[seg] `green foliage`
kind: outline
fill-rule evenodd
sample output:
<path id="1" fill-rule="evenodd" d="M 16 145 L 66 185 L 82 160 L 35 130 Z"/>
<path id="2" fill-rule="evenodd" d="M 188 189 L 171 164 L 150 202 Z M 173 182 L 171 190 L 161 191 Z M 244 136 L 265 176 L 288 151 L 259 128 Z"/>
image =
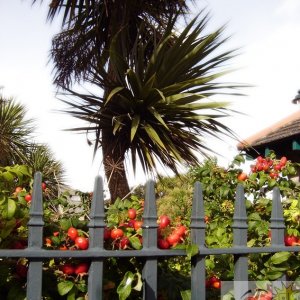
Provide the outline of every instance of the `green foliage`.
<path id="1" fill-rule="evenodd" d="M 190 242 L 189 232 L 193 187 L 195 180 L 202 181 L 205 206 L 206 238 L 205 243 L 208 248 L 231 247 L 233 242 L 232 223 L 235 200 L 235 190 L 238 183 L 243 184 L 246 192 L 246 201 L 248 224 L 248 247 L 270 246 L 272 238 L 269 231 L 272 202 L 270 192 L 274 186 L 279 187 L 283 198 L 282 202 L 286 227 L 285 235 L 293 238 L 294 244 L 300 245 L 300 199 L 299 186 L 288 176 L 294 176 L 296 165 L 288 161 L 281 166 L 277 176 L 272 175 L 276 165 L 281 163 L 271 152 L 271 157 L 257 159 L 255 165 L 251 166 L 252 171 L 241 177 L 243 156 L 237 156 L 228 168 L 218 166 L 217 160 L 207 160 L 181 177 L 163 178 L 156 185 L 158 216 L 167 215 L 171 220 L 171 224 L 158 230 L 159 239 L 166 239 L 180 225 L 185 225 L 184 236 L 171 247 L 177 249 L 186 249 L 187 256 L 173 257 L 159 260 L 158 269 L 158 294 L 160 299 L 189 299 L 190 289 L 191 261 L 199 249 Z M 0 212 L 2 216 L 0 224 L 0 248 L 22 249 L 26 247 L 28 211 L 30 204 L 24 197 L 31 192 L 32 180 L 30 167 L 18 166 L 0 168 Z M 73 193 L 67 192 L 60 193 L 58 197 L 51 198 L 44 189 L 44 217 L 45 223 L 44 234 L 45 240 L 44 249 L 81 250 L 74 239 L 67 234 L 70 227 L 74 227 L 80 237 L 88 238 L 89 210 L 92 194 L 76 191 L 75 196 L 81 196 L 80 205 L 72 201 Z M 104 232 L 110 231 L 109 235 L 104 235 L 104 245 L 106 249 L 115 249 L 127 251 L 141 249 L 142 243 L 143 227 L 135 227 L 135 223 L 143 221 L 143 210 L 144 200 L 137 196 L 133 195 L 125 200 L 118 199 L 112 204 L 107 203 L 105 209 L 107 227 Z M 46 281 L 44 294 L 47 299 L 84 299 L 87 292 L 87 279 L 89 262 L 83 262 L 76 259 L 52 259 L 44 262 L 44 276 Z M 141 278 L 143 262 L 141 258 L 109 258 L 104 261 L 104 299 L 141 299 Z M 262 288 L 260 283 L 275 280 L 286 274 L 289 280 L 300 280 L 300 257 L 297 253 L 285 251 L 276 253 L 253 254 L 249 255 L 249 279 L 258 281 L 258 287 Z M 22 299 L 25 292 L 24 288 L 28 263 L 26 259 L 17 260 L 2 260 L 0 264 L 0 294 L 7 298 Z M 208 282 L 212 280 L 233 280 L 234 270 L 233 255 L 210 255 L 206 257 L 207 293 L 208 299 L 218 299 L 219 289 Z M 122 229 L 122 237 L 113 238 L 111 233 L 112 229 Z M 263 170 L 258 170 L 265 161 L 269 165 Z M 80 274 L 75 270 L 83 263 L 83 270 Z M 129 210 L 133 208 L 135 215 L 130 217 Z M 67 265 L 72 271 L 64 270 Z"/>
<path id="2" fill-rule="evenodd" d="M 6 99 L 0 93 L 0 162 L 0 166 L 5 166 L 13 164 L 25 164 L 27 152 L 31 143 L 30 144 L 31 135 L 33 131 L 32 120 L 26 120 L 25 118 L 26 110 L 24 106 L 16 102 L 12 98 Z"/>

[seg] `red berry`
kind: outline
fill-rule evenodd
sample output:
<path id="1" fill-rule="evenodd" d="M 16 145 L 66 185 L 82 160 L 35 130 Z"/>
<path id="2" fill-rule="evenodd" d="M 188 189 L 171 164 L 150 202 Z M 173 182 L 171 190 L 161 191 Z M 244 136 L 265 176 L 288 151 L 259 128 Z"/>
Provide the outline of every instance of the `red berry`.
<path id="1" fill-rule="evenodd" d="M 123 230 L 119 228 L 114 228 L 116 229 L 112 229 L 111 232 L 111 238 L 115 240 L 116 239 L 121 238 L 124 234 Z"/>
<path id="2" fill-rule="evenodd" d="M 12 246 L 12 249 L 24 249 L 27 247 L 20 241 L 15 241 Z"/>
<path id="3" fill-rule="evenodd" d="M 181 237 L 183 237 L 186 233 L 187 230 L 185 226 L 183 225 L 179 225 L 179 226 L 175 228 L 173 232 L 177 234 Z"/>
<path id="4" fill-rule="evenodd" d="M 284 241 L 286 246 L 295 246 L 293 245 L 297 244 L 298 240 L 296 236 L 291 235 L 287 235 L 286 237 L 285 235 Z"/>
<path id="5" fill-rule="evenodd" d="M 246 173 L 243 172 L 239 174 L 237 178 L 239 181 L 245 181 L 248 177 Z"/>
<path id="6" fill-rule="evenodd" d="M 74 274 L 75 270 L 73 266 L 74 265 L 68 264 L 64 264 L 61 268 L 62 272 L 67 275 L 71 275 Z"/>
<path id="7" fill-rule="evenodd" d="M 46 189 L 46 183 L 44 182 L 43 181 L 41 186 L 43 191 L 44 190 Z"/>
<path id="8" fill-rule="evenodd" d="M 122 237 L 120 241 L 119 246 L 121 249 L 125 249 L 129 246 L 130 242 L 128 237 Z"/>
<path id="9" fill-rule="evenodd" d="M 75 241 L 75 240 L 78 236 L 78 230 L 76 228 L 72 227 L 71 226 L 68 230 L 67 234 L 70 239 L 74 241 Z"/>
<path id="10" fill-rule="evenodd" d="M 179 244 L 180 238 L 180 236 L 176 233 L 172 233 L 166 238 L 168 242 L 171 246 L 175 246 L 178 242 Z"/>
<path id="11" fill-rule="evenodd" d="M 133 228 L 134 228 L 134 223 L 135 225 L 136 220 L 132 220 L 134 219 L 128 221 L 128 227 Z"/>
<path id="12" fill-rule="evenodd" d="M 75 267 L 74 273 L 77 275 L 80 274 L 84 274 L 88 273 L 89 268 L 89 264 L 84 262 L 85 263 L 81 263 L 76 266 Z"/>
<path id="13" fill-rule="evenodd" d="M 84 250 L 88 249 L 89 243 L 88 239 L 84 237 L 77 237 L 75 240 L 75 244 L 79 249 Z"/>
<path id="14" fill-rule="evenodd" d="M 129 219 L 135 219 L 136 217 L 136 209 L 132 208 L 128 209 L 128 215 Z"/>
<path id="15" fill-rule="evenodd" d="M 141 227 L 142 229 L 143 221 L 135 221 L 134 226 L 134 228 L 136 231 L 140 229 Z"/>
<path id="16" fill-rule="evenodd" d="M 23 189 L 24 188 L 19 186 L 15 188 L 15 192 L 16 194 L 20 193 Z"/>
<path id="17" fill-rule="evenodd" d="M 209 285 L 214 288 L 219 289 L 221 288 L 221 282 L 219 278 L 215 276 L 212 276 L 209 280 Z"/>
<path id="18" fill-rule="evenodd" d="M 171 221 L 169 217 L 167 215 L 164 215 L 160 216 L 159 220 L 160 220 L 159 224 L 159 228 L 166 228 L 169 224 L 170 226 Z"/>
<path id="19" fill-rule="evenodd" d="M 170 247 L 170 245 L 167 240 L 163 239 L 158 239 L 158 248 L 163 249 L 169 249 Z"/>
<path id="20" fill-rule="evenodd" d="M 16 266 L 16 273 L 19 277 L 24 278 L 28 277 L 27 276 L 28 268 L 27 266 L 20 263 L 19 262 Z"/>
<path id="21" fill-rule="evenodd" d="M 287 162 L 287 158 L 284 156 L 282 158 L 281 156 L 280 163 L 281 166 L 285 166 Z"/>
<path id="22" fill-rule="evenodd" d="M 282 169 L 282 165 L 278 164 L 276 165 L 274 165 L 274 170 L 279 171 Z"/>
<path id="23" fill-rule="evenodd" d="M 111 230 L 109 228 L 105 227 L 104 230 L 104 240 L 109 240 L 111 236 Z"/>
<path id="24" fill-rule="evenodd" d="M 256 162 L 263 162 L 263 160 L 264 160 L 262 156 L 258 156 L 256 160 L 258 161 Z"/>
<path id="25" fill-rule="evenodd" d="M 26 202 L 30 202 L 32 200 L 32 196 L 29 194 L 27 194 L 27 196 L 26 194 L 24 198 Z"/>
<path id="26" fill-rule="evenodd" d="M 278 178 L 279 174 L 276 172 L 270 172 L 270 174 L 269 174 L 271 178 L 275 179 Z"/>

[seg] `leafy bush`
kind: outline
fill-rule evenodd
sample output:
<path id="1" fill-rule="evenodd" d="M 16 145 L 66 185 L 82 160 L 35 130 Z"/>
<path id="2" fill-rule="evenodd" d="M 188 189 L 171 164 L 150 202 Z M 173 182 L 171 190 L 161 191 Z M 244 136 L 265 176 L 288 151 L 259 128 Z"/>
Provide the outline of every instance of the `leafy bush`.
<path id="1" fill-rule="evenodd" d="M 231 247 L 233 238 L 231 225 L 233 217 L 236 185 L 241 182 L 245 187 L 248 222 L 248 247 L 269 245 L 271 241 L 269 226 L 271 210 L 271 190 L 276 186 L 280 188 L 286 226 L 285 242 L 287 246 L 300 244 L 300 197 L 299 186 L 289 177 L 294 175 L 298 166 L 283 158 L 277 159 L 272 152 L 268 158 L 258 157 L 250 172 L 244 172 L 241 166 L 245 161 L 243 155 L 238 155 L 228 168 L 219 167 L 216 160 L 208 160 L 181 177 L 163 178 L 158 182 L 156 187 L 158 214 L 158 247 L 162 249 L 177 248 L 190 250 L 186 257 L 175 257 L 159 260 L 159 276 L 158 281 L 159 299 L 188 299 L 190 286 L 191 264 L 190 257 L 193 251 L 189 235 L 189 231 L 194 181 L 202 181 L 205 204 L 206 247 Z M 80 197 L 81 202 L 72 202 L 72 195 L 68 191 L 61 193 L 55 199 L 48 191 L 49 187 L 43 183 L 44 208 L 44 248 L 49 250 L 56 249 L 64 250 L 69 249 L 84 251 L 89 246 L 88 233 L 89 211 L 92 194 L 76 191 L 75 196 Z M 0 168 L 0 248 L 24 249 L 27 245 L 27 225 L 33 182 L 30 168 L 16 165 Z M 113 204 L 109 204 L 105 207 L 106 225 L 104 236 L 104 245 L 106 249 L 130 251 L 142 249 L 143 235 L 142 229 L 144 200 L 140 197 L 133 195 L 128 199 L 118 200 Z M 51 259 L 44 262 L 44 278 L 45 282 L 43 294 L 44 299 L 85 299 L 87 291 L 87 279 L 89 262 L 72 259 Z M 138 258 L 109 258 L 104 261 L 104 299 L 141 299 L 141 273 L 143 262 Z M 300 280 L 300 262 L 298 253 L 282 252 L 273 254 L 253 254 L 249 256 L 249 270 L 250 280 L 259 280 L 267 282 L 279 278 L 285 273 L 290 280 Z M 28 263 L 26 259 L 0 260 L 0 294 L 7 299 L 24 299 Z M 233 257 L 229 255 L 210 255 L 206 260 L 207 284 L 207 298 L 212 299 L 219 299 L 219 295 L 221 280 L 233 280 Z"/>

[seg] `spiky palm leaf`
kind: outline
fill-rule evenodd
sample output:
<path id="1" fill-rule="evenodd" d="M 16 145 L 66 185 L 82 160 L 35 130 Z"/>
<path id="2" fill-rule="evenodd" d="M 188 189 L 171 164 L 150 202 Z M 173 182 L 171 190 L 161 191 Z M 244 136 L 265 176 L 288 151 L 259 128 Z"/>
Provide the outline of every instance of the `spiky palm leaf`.
<path id="1" fill-rule="evenodd" d="M 30 145 L 30 136 L 33 130 L 32 121 L 25 118 L 26 110 L 24 106 L 20 104 L 15 102 L 12 98 L 7 99 L 0 95 L 0 165 L 5 166 L 15 164 L 23 164 L 26 160 L 26 156 L 28 149 Z"/>
<path id="2" fill-rule="evenodd" d="M 65 179 L 64 170 L 61 162 L 60 162 L 54 158 L 54 155 L 48 146 L 43 144 L 32 144 L 28 151 L 27 158 L 27 164 L 32 170 L 33 174 L 38 171 L 42 172 L 43 176 L 43 181 L 45 181 L 52 196 L 57 196 L 60 189 L 66 186 L 64 182 Z"/>
<path id="3" fill-rule="evenodd" d="M 108 0 L 76 0 L 72 1 L 66 0 L 52 0 L 49 7 L 48 18 L 51 20 L 62 11 L 63 15 L 63 28 L 62 32 L 55 36 L 52 42 L 51 57 L 54 63 L 55 75 L 54 81 L 59 87 L 71 86 L 74 81 L 86 80 L 87 76 L 93 63 L 101 64 L 103 68 L 107 67 L 108 53 L 112 37 L 121 30 L 126 30 L 126 37 L 124 33 L 126 45 L 126 51 L 130 51 L 136 35 L 142 21 L 148 29 L 143 32 L 145 38 L 147 39 L 147 32 L 155 28 L 158 34 L 166 26 L 168 18 L 179 14 L 184 14 L 187 10 L 186 0 L 124 0 L 120 1 Z M 103 84 L 108 85 L 105 76 Z M 97 77 L 101 75 L 98 68 Z M 33 0 L 33 3 L 38 1 Z"/>
<path id="4" fill-rule="evenodd" d="M 223 64 L 232 58 L 233 51 L 220 52 L 219 49 L 226 40 L 221 38 L 222 28 L 210 34 L 204 34 L 207 22 L 207 17 L 196 17 L 177 37 L 172 31 L 175 25 L 170 21 L 170 26 L 161 40 L 156 46 L 150 60 L 144 55 L 147 43 L 138 36 L 133 50 L 130 56 L 123 56 L 123 47 L 121 33 L 115 36 L 110 48 L 110 62 L 116 75 L 113 89 L 106 99 L 89 95 L 84 95 L 68 90 L 72 94 L 82 100 L 78 103 L 67 101 L 74 109 L 69 112 L 75 116 L 88 122 L 90 126 L 73 129 L 77 130 L 96 131 L 95 150 L 102 144 L 101 134 L 103 130 L 110 130 L 113 137 L 111 148 L 121 148 L 124 152 L 131 153 L 134 169 L 138 157 L 145 171 L 155 171 L 157 160 L 177 173 L 178 163 L 196 164 L 198 160 L 195 151 L 206 155 L 208 150 L 203 138 L 206 134 L 218 137 L 222 134 L 234 135 L 231 130 L 220 122 L 218 118 L 228 116 L 227 103 L 210 101 L 208 97 L 230 91 L 237 86 L 218 83 L 217 79 L 225 74 L 220 68 Z M 98 85 L 97 78 L 92 83 Z"/>

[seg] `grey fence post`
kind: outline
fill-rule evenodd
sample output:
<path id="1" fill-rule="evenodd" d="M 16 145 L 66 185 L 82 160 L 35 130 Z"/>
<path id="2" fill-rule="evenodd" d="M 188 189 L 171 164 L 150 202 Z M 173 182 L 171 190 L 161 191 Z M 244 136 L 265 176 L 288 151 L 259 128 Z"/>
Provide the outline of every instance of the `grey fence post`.
<path id="1" fill-rule="evenodd" d="M 235 248 L 247 246 L 247 229 L 248 231 L 247 220 L 246 207 L 245 203 L 244 188 L 242 184 L 238 184 L 236 194 L 234 213 L 233 220 L 233 245 Z M 238 300 L 242 299 L 242 297 L 248 290 L 248 254 L 242 254 L 240 255 L 235 255 L 234 258 L 235 262 L 234 269 L 234 299 Z"/>
<path id="2" fill-rule="evenodd" d="M 205 246 L 205 230 L 206 226 L 205 222 L 204 205 L 202 187 L 200 183 L 196 182 L 194 186 L 194 192 L 192 209 L 191 222 L 191 238 L 192 244 L 196 244 L 200 248 Z M 192 258 L 192 264 L 191 287 L 191 300 L 205 299 L 206 290 L 205 281 L 206 274 L 205 267 L 205 256 L 197 255 Z"/>
<path id="3" fill-rule="evenodd" d="M 147 251 L 147 249 L 157 249 L 157 227 L 158 229 L 157 220 L 157 215 L 155 194 L 154 181 L 147 181 L 146 187 L 144 207 L 143 220 L 143 250 Z M 143 268 L 142 275 L 143 281 L 143 299 L 152 300 L 157 299 L 157 257 L 147 257 Z"/>
<path id="4" fill-rule="evenodd" d="M 37 172 L 34 177 L 33 197 L 32 198 L 29 216 L 31 217 L 28 223 L 28 250 L 41 249 L 43 245 L 43 229 L 44 223 L 43 219 L 42 184 L 42 174 L 39 172 Z M 27 291 L 26 298 L 32 300 L 41 300 L 42 296 L 42 266 L 43 262 L 42 258 L 38 259 L 29 259 L 29 266 L 27 278 Z M 23 254 L 26 256 L 26 253 Z"/>
<path id="5" fill-rule="evenodd" d="M 271 234 L 271 246 L 283 246 L 284 244 L 284 237 L 285 225 L 283 215 L 283 209 L 282 207 L 280 191 L 278 187 L 275 187 L 273 190 L 272 205 L 272 209 L 270 222 Z M 286 280 L 286 275 L 284 275 L 280 278 L 280 284 L 279 282 L 277 288 L 281 288 L 282 284 L 281 282 L 285 282 Z M 275 288 L 276 284 L 277 283 L 273 283 L 273 288 Z"/>
<path id="6" fill-rule="evenodd" d="M 99 251 L 104 251 L 103 244 L 105 222 L 103 189 L 103 182 L 101 177 L 97 175 L 95 182 L 90 215 L 90 221 L 88 225 L 89 229 L 89 249 L 93 249 Z M 92 261 L 89 269 L 88 284 L 88 296 L 90 300 L 98 300 L 102 299 L 103 273 L 103 258 L 99 259 L 92 259 Z"/>

